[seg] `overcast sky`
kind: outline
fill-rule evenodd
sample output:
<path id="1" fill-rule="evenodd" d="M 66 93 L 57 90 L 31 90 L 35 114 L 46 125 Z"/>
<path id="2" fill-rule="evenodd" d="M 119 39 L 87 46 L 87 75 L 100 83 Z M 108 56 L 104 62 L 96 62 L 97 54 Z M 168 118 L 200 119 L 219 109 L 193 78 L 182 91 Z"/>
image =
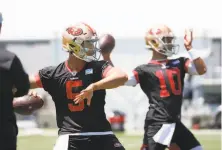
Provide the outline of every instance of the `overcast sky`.
<path id="1" fill-rule="evenodd" d="M 222 25 L 221 16 L 222 12 L 220 0 L 142 0 L 0 0 L 0 10 L 3 14 L 4 20 L 3 37 L 47 37 L 53 35 L 56 31 L 61 32 L 66 26 L 79 21 L 85 21 L 96 29 L 98 33 L 108 32 L 113 34 L 117 37 L 121 36 L 143 36 L 145 31 L 150 25 L 158 23 L 164 23 L 172 27 L 176 34 L 178 35 L 183 33 L 185 27 L 193 27 L 196 31 L 198 33 L 204 28 L 214 29 L 214 31 L 221 32 Z"/>

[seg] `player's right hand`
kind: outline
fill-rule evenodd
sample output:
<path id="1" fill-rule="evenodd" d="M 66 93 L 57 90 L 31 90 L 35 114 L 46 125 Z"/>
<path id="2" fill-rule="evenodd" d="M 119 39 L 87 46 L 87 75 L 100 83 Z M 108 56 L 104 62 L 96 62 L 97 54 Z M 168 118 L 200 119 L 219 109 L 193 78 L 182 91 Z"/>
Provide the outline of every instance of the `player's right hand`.
<path id="1" fill-rule="evenodd" d="M 193 34 L 193 30 L 191 29 L 187 29 L 185 30 L 184 41 L 184 45 L 187 51 L 190 51 L 188 50 L 192 49 Z"/>

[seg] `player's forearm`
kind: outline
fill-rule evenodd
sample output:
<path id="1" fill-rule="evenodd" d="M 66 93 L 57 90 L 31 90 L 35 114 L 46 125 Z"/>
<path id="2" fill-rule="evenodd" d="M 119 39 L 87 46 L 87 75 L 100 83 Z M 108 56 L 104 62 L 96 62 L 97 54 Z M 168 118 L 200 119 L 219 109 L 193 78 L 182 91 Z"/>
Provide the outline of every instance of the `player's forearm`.
<path id="1" fill-rule="evenodd" d="M 105 78 L 95 83 L 93 83 L 94 89 L 93 87 L 94 91 L 96 90 L 105 89 L 109 89 L 116 88 L 120 86 L 124 85 L 124 84 L 128 79 L 126 74 L 122 72 L 123 73 L 121 73 L 117 72 L 119 73 L 114 73 L 109 76 L 108 76 Z"/>
<path id="2" fill-rule="evenodd" d="M 30 85 L 30 89 L 32 89 L 39 88 L 36 82 L 35 76 L 34 75 L 30 75 L 29 78 Z"/>
<path id="3" fill-rule="evenodd" d="M 206 73 L 207 69 L 207 68 L 203 59 L 200 57 L 199 56 L 196 50 L 194 49 L 189 50 L 188 52 L 192 59 L 193 63 L 195 66 L 196 70 L 199 75 L 202 75 Z"/>

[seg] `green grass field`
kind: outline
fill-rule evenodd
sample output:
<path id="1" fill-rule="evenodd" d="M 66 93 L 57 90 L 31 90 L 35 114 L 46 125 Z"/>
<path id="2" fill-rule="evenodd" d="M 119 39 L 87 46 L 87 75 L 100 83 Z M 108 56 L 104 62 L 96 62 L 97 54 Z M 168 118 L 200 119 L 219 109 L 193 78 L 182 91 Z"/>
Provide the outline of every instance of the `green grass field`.
<path id="1" fill-rule="evenodd" d="M 58 131 L 54 130 L 54 135 L 43 135 L 23 136 L 19 136 L 18 139 L 18 150 L 48 150 L 52 149 L 57 137 L 55 135 L 57 132 Z M 217 134 L 209 132 L 204 133 L 200 134 L 195 134 L 195 135 L 200 141 L 204 148 L 204 150 L 221 150 L 221 136 L 218 132 Z M 141 145 L 142 138 L 142 134 L 140 135 L 131 135 L 120 133 L 116 133 L 122 144 L 125 146 L 126 150 L 139 150 L 139 149 Z"/>

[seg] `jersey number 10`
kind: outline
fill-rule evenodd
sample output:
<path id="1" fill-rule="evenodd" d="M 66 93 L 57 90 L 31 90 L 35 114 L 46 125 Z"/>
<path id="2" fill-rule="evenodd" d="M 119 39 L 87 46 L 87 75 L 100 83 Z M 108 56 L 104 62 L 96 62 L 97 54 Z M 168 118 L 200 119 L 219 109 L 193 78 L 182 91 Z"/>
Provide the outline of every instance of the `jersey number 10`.
<path id="1" fill-rule="evenodd" d="M 167 88 L 172 90 L 170 91 L 175 95 L 181 95 L 182 90 L 181 83 L 181 79 L 180 70 L 178 68 L 175 68 L 171 69 L 166 69 L 166 76 L 163 71 L 164 70 L 160 70 L 156 71 L 156 76 L 158 77 L 160 84 L 160 97 L 166 97 L 170 96 L 170 92 L 167 89 Z M 168 79 L 169 83 L 169 85 L 166 84 L 166 78 Z M 174 80 L 174 75 L 176 75 L 177 79 L 178 80 Z M 176 90 L 176 86 L 177 84 L 177 88 Z M 168 86 L 170 87 L 167 87 Z"/>
<path id="2" fill-rule="evenodd" d="M 82 80 L 76 80 L 74 81 L 67 81 L 66 84 L 66 89 L 67 99 L 71 100 L 70 101 L 70 103 L 68 103 L 68 107 L 71 112 L 83 111 L 81 110 L 83 110 L 85 106 L 84 105 L 84 101 L 82 101 L 77 105 L 75 105 L 73 99 L 74 101 L 75 97 L 80 93 L 74 93 L 72 92 L 72 88 L 82 87 Z"/>

